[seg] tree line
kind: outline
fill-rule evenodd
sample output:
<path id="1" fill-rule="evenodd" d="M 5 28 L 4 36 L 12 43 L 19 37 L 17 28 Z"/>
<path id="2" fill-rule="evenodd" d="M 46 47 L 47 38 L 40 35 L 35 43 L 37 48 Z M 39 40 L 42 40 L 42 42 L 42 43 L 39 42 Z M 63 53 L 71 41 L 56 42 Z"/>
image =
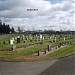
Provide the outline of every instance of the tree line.
<path id="1" fill-rule="evenodd" d="M 10 28 L 9 24 L 2 23 L 1 19 L 0 22 L 0 34 L 5 34 L 14 33 L 15 32 L 13 27 L 11 28 Z"/>

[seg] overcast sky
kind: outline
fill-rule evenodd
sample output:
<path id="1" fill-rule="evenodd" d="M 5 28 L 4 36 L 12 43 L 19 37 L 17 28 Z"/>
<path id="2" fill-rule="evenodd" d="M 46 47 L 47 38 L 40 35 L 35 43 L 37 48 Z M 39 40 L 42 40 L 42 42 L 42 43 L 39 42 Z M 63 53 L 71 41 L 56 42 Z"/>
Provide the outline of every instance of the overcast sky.
<path id="1" fill-rule="evenodd" d="M 74 5 L 75 1 L 73 0 L 0 0 L 0 19 L 2 19 L 4 23 L 11 25 L 9 26 L 15 27 L 15 29 L 19 26 L 24 29 L 26 30 L 30 29 L 28 30 L 34 30 L 32 29 L 36 30 L 40 29 L 41 30 L 47 29 L 50 30 L 48 29 L 61 30 L 75 30 L 74 27 L 75 29 L 74 24 L 74 16 L 75 12 L 74 9 Z M 27 11 L 27 9 L 39 9 L 36 11 Z"/>

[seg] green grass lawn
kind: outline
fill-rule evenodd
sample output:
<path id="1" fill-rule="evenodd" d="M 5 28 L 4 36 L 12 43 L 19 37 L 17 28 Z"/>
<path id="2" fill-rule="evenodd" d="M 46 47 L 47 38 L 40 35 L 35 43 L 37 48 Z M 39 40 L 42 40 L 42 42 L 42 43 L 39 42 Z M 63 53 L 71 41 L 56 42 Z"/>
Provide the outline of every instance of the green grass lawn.
<path id="1" fill-rule="evenodd" d="M 22 36 L 22 34 L 15 34 L 13 35 L 12 35 L 4 39 L 0 40 L 0 51 L 3 51 L 1 50 L 6 51 L 7 49 L 7 52 L 9 48 L 9 51 L 12 47 L 11 44 L 10 46 L 8 41 L 13 37 L 17 37 L 18 35 Z M 21 43 L 17 44 L 17 43 L 16 39 L 14 43 L 15 44 L 17 48 L 24 47 L 31 45 L 33 45 L 37 43 L 38 44 L 42 45 L 40 44 L 41 42 L 42 41 L 37 41 L 39 42 L 35 41 L 35 36 L 32 42 L 29 41 L 31 40 L 24 40 L 27 42 L 25 43 L 24 44 L 21 37 Z M 69 40 L 65 40 L 65 42 L 62 37 L 61 40 L 61 41 L 50 43 L 48 42 L 52 39 L 48 39 L 44 40 L 44 44 L 45 43 L 51 44 L 52 47 L 57 46 L 61 43 L 61 44 L 72 41 L 75 41 L 75 39 L 74 38 Z M 6 41 L 6 44 L 4 46 L 3 41 Z M 46 36 L 47 37 L 48 37 L 47 33 Z M 57 36 L 58 38 L 58 35 Z"/>
<path id="2" fill-rule="evenodd" d="M 22 34 L 16 34 L 11 36 L 10 36 L 1 40 L 0 41 L 0 60 L 14 61 L 17 61 L 22 59 L 23 58 L 30 56 L 34 53 L 38 51 L 46 50 L 49 43 L 52 47 L 58 46 L 61 42 L 61 44 L 67 43 L 65 42 L 75 41 L 75 39 L 73 38 L 69 40 L 64 41 L 62 37 L 61 40 L 57 42 L 50 43 L 50 39 L 48 39 L 44 40 L 44 44 L 40 44 L 41 41 L 37 41 L 39 42 L 35 41 L 35 36 L 34 39 L 31 43 L 30 40 L 24 40 L 27 42 L 25 43 L 24 44 L 21 37 L 21 43 L 17 44 L 16 41 L 14 42 L 18 49 L 20 47 L 25 47 L 31 45 L 35 45 L 34 47 L 28 48 L 22 50 L 16 51 L 8 51 L 13 47 L 7 43 L 9 42 L 6 42 L 5 46 L 3 43 L 3 41 L 7 41 L 11 39 L 13 37 L 15 37 L 19 35 L 22 36 Z M 63 56 L 70 53 L 74 53 L 73 52 L 75 49 L 74 45 L 71 45 L 71 46 L 61 49 L 60 50 L 55 52 L 48 55 L 47 54 L 47 58 L 51 58 L 49 57 L 53 58 Z M 39 43 L 37 45 L 34 44 Z M 47 34 L 46 37 L 48 37 Z M 66 34 L 65 36 L 67 36 Z M 57 36 L 58 38 L 58 35 Z"/>
<path id="3" fill-rule="evenodd" d="M 70 45 L 64 48 L 62 48 L 54 52 L 47 55 L 48 58 L 57 58 L 62 57 L 66 55 L 68 55 L 74 53 L 75 53 L 75 45 Z"/>
<path id="4" fill-rule="evenodd" d="M 38 45 L 32 48 L 25 49 L 17 51 L 3 51 L 5 52 L 1 51 L 0 52 L 0 60 L 11 60 L 9 61 L 16 60 L 17 62 L 17 58 L 20 59 L 23 57 L 25 57 L 29 56 L 34 53 L 38 51 L 46 50 L 47 49 L 47 45 Z"/>

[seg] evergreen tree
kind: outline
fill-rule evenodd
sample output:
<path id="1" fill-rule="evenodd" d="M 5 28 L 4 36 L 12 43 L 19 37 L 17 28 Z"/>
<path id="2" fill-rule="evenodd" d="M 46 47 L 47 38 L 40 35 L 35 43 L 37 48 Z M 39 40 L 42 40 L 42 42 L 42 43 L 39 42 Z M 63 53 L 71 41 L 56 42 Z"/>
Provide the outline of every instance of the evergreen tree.
<path id="1" fill-rule="evenodd" d="M 11 29 L 11 33 L 15 33 L 13 26 Z"/>

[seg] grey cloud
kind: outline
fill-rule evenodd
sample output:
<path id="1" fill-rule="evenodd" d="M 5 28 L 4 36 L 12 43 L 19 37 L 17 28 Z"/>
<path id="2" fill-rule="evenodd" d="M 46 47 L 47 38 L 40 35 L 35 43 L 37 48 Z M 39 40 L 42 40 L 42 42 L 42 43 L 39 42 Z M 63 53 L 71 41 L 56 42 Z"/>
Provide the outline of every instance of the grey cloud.
<path id="1" fill-rule="evenodd" d="M 30 28 L 30 27 L 33 28 L 33 27 L 37 29 L 41 29 L 41 27 L 46 26 L 52 26 L 53 24 L 55 30 L 56 28 L 58 29 L 61 30 L 59 29 L 61 24 L 63 26 L 63 28 L 66 27 L 67 23 L 64 21 L 62 21 L 66 19 L 64 18 L 67 17 L 66 20 L 70 19 L 69 20 L 70 22 L 68 23 L 70 27 L 73 23 L 72 19 L 73 17 L 74 11 L 73 6 L 73 2 L 71 0 L 67 0 L 67 2 L 64 0 L 64 1 L 62 0 L 61 3 L 52 4 L 48 1 L 44 0 L 0 0 L 0 16 L 3 20 L 4 19 L 5 22 L 8 23 L 13 26 L 17 26 L 18 25 L 23 26 L 27 28 L 27 27 Z M 32 8 L 36 8 L 39 10 L 35 12 L 36 11 L 27 11 L 28 7 L 29 9 Z M 43 29 L 45 29 L 44 27 Z"/>

